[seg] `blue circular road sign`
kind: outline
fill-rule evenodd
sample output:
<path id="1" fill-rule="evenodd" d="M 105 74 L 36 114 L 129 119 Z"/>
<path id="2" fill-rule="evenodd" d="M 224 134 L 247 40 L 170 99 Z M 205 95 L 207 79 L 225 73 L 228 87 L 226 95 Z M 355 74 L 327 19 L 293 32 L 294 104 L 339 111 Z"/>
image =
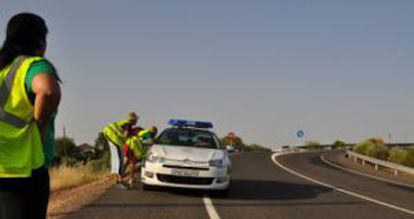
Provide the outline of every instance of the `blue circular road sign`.
<path id="1" fill-rule="evenodd" d="M 297 137 L 299 138 L 303 138 L 305 134 L 303 130 L 299 130 L 296 134 Z"/>

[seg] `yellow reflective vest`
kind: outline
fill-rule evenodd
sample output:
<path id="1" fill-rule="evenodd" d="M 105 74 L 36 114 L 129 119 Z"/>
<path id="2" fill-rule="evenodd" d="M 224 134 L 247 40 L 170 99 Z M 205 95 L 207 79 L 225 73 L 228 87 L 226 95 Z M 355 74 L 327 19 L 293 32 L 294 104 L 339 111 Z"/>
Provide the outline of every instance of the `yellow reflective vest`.
<path id="1" fill-rule="evenodd" d="M 106 139 L 110 141 L 117 146 L 121 148 L 122 148 L 126 141 L 126 139 L 124 136 L 122 127 L 130 121 L 128 120 L 121 120 L 123 121 L 118 121 L 110 124 L 103 129 L 103 133 Z"/>
<path id="2" fill-rule="evenodd" d="M 41 57 L 35 57 L 19 56 L 8 66 L 0 70 L 0 178 L 8 178 L 31 177 L 31 171 L 40 167 L 44 164 L 43 144 L 42 145 L 40 132 L 36 122 L 33 120 L 34 108 L 28 98 L 25 86 L 25 81 L 28 70 L 32 63 L 44 59 Z"/>
<path id="3" fill-rule="evenodd" d="M 127 143 L 131 149 L 134 153 L 137 158 L 144 158 L 147 154 L 148 150 L 148 146 L 143 142 L 153 144 L 153 139 L 150 131 L 148 130 L 143 130 L 138 133 L 138 134 L 128 138 Z"/>
<path id="4" fill-rule="evenodd" d="M 136 135 L 135 135 L 128 138 L 126 143 L 127 143 L 129 147 L 133 152 L 135 156 L 135 157 L 139 158 L 144 156 L 145 154 L 144 148 L 140 141 L 139 137 Z"/>

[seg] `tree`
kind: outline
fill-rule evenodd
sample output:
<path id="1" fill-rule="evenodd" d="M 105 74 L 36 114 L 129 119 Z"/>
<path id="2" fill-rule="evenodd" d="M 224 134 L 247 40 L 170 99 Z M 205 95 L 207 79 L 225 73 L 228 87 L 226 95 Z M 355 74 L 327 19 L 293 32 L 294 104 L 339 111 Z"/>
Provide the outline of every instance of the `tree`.
<path id="1" fill-rule="evenodd" d="M 347 146 L 345 142 L 340 140 L 336 140 L 332 145 L 333 150 L 334 149 L 337 148 L 345 148 Z"/>
<path id="2" fill-rule="evenodd" d="M 56 156 L 58 157 L 62 157 L 69 156 L 70 153 L 74 150 L 75 150 L 76 146 L 73 139 L 65 137 L 61 137 L 56 139 Z"/>
<path id="3" fill-rule="evenodd" d="M 55 158 L 53 162 L 53 165 L 59 165 L 63 163 L 65 163 L 69 165 L 74 165 L 77 161 L 77 160 L 74 155 L 78 153 L 78 149 L 73 139 L 65 137 L 60 137 L 55 140 L 56 144 L 56 154 Z"/>
<path id="4" fill-rule="evenodd" d="M 97 150 L 102 151 L 109 150 L 109 145 L 107 139 L 105 138 L 103 133 L 101 132 L 99 132 L 97 138 L 96 137 L 94 146 Z"/>
<path id="5" fill-rule="evenodd" d="M 77 164 L 85 164 L 93 160 L 99 160 L 103 158 L 109 161 L 110 157 L 110 153 L 109 146 L 107 141 L 104 137 L 102 133 L 98 133 L 98 135 L 93 146 L 86 143 L 77 146 L 72 138 L 62 137 L 56 139 L 56 155 L 54 160 L 53 165 L 59 165 L 63 163 L 70 166 Z"/>
<path id="6" fill-rule="evenodd" d="M 102 132 L 99 132 L 97 137 L 95 140 L 94 148 L 96 149 L 96 160 L 95 160 L 91 162 L 94 169 L 96 170 L 109 169 L 111 164 L 111 154 L 108 141 L 104 136 Z"/>
<path id="7" fill-rule="evenodd" d="M 230 145 L 234 147 L 236 149 L 242 150 L 245 146 L 242 139 L 241 138 L 237 136 L 233 137 L 226 136 L 220 139 L 222 145 Z"/>

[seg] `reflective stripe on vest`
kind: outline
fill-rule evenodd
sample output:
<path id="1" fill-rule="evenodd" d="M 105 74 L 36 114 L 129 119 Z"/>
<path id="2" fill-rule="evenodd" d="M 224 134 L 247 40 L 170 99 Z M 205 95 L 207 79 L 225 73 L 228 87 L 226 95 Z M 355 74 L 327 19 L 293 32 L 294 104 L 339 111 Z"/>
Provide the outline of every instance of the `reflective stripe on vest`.
<path id="1" fill-rule="evenodd" d="M 26 56 L 20 56 L 17 61 L 13 64 L 8 73 L 0 88 L 0 120 L 18 128 L 23 128 L 33 120 L 33 116 L 31 116 L 26 120 L 20 118 L 14 115 L 9 113 L 4 110 L 5 105 L 10 95 L 15 78 L 17 72 L 20 67 L 27 58 Z"/>

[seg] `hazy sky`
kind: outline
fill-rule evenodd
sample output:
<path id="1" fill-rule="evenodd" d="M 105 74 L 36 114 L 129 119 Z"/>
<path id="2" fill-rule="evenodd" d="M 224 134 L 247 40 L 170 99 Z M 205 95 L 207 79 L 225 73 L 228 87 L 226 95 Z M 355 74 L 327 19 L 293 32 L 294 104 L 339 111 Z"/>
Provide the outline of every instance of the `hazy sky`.
<path id="1" fill-rule="evenodd" d="M 114 120 L 121 119 L 131 110 L 139 111 L 142 115 L 142 125 L 154 124 L 166 128 L 166 121 L 171 117 L 200 119 L 214 122 L 219 136 L 233 130 L 249 143 L 255 142 L 267 145 L 294 144 L 300 142 L 294 137 L 297 129 L 304 129 L 306 138 L 328 143 L 338 138 L 348 141 L 357 141 L 374 136 L 382 136 L 387 139 L 390 131 L 393 141 L 414 141 L 414 1 L 409 0 L 305 1 L 160 1 L 153 0 L 143 1 L 59 1 L 55 0 L 33 1 L 0 0 L 0 38 L 3 42 L 6 23 L 11 16 L 18 12 L 29 11 L 37 13 L 46 19 L 50 30 L 47 56 L 57 67 L 63 80 L 63 98 L 57 123 L 58 135 L 62 135 L 62 126 L 66 125 L 67 133 L 79 143 L 92 142 L 100 128 Z"/>

